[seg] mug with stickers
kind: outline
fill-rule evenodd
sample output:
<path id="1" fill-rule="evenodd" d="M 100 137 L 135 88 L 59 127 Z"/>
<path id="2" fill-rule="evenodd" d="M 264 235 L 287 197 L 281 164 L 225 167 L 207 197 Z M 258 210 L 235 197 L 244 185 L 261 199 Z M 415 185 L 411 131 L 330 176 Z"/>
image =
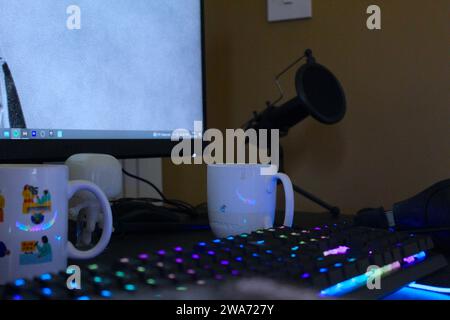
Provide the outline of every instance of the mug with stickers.
<path id="1" fill-rule="evenodd" d="M 101 253 L 109 243 L 112 231 L 112 218 L 110 205 L 108 199 L 99 187 L 89 181 L 69 181 L 69 174 L 68 167 L 61 165 L 0 165 L 0 285 L 21 278 L 30 278 L 45 273 L 56 273 L 67 269 L 67 259 L 90 259 Z M 99 202 L 104 216 L 102 234 L 96 246 L 86 251 L 81 251 L 75 248 L 72 243 L 68 241 L 68 201 L 76 192 L 81 190 L 93 193 Z"/>

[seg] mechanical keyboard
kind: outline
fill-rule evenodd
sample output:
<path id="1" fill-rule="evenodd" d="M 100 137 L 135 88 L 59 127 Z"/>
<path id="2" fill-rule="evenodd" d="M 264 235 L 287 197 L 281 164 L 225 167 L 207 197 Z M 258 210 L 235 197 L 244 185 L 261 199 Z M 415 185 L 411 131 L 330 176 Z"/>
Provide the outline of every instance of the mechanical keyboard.
<path id="1" fill-rule="evenodd" d="M 113 265 L 87 264 L 81 268 L 81 288 L 69 289 L 67 283 L 68 275 L 64 270 L 58 274 L 44 274 L 33 279 L 19 279 L 0 288 L 0 299 L 75 299 L 79 300 L 98 299 L 192 299 L 198 291 L 209 290 L 207 295 L 199 296 L 213 299 L 231 298 L 225 295 L 220 295 L 221 289 L 243 279 L 263 279 L 273 281 L 274 290 L 283 285 L 290 286 L 313 293 L 307 297 L 325 298 L 376 299 L 391 293 L 405 285 L 445 267 L 447 263 L 444 257 L 433 252 L 433 241 L 429 236 L 360 227 L 345 222 L 306 229 L 277 227 L 206 242 L 201 242 L 189 247 L 178 246 L 140 254 L 136 257 L 120 257 Z M 374 285 L 379 278 L 379 286 Z M 373 282 L 374 286 L 367 285 Z"/>

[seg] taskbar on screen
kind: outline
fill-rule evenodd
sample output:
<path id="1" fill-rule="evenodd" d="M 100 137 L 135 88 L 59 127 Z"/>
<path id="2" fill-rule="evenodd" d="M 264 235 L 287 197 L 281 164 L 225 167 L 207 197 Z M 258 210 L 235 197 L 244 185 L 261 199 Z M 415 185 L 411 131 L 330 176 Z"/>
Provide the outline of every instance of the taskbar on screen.
<path id="1" fill-rule="evenodd" d="M 76 140 L 99 140 L 108 139 L 112 140 L 149 139 L 166 139 L 170 140 L 173 136 L 179 139 L 191 139 L 195 137 L 201 137 L 201 133 L 196 133 L 193 131 L 175 135 L 173 131 L 128 131 L 88 130 L 74 130 L 52 129 L 31 129 L 7 128 L 5 129 L 0 129 L 0 140 L 49 140 L 53 139 Z"/>

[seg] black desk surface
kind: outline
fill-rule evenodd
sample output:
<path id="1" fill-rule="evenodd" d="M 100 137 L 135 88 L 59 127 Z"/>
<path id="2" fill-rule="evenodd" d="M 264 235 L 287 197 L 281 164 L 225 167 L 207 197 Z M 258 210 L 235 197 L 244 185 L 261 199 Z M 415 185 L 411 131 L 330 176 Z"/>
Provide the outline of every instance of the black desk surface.
<path id="1" fill-rule="evenodd" d="M 93 263 L 98 263 L 108 265 L 113 262 L 122 257 L 134 257 L 142 253 L 147 253 L 154 252 L 161 249 L 174 247 L 178 245 L 188 247 L 198 242 L 216 239 L 213 234 L 209 229 L 197 229 L 195 230 L 163 232 L 158 231 L 156 232 L 113 236 L 110 244 L 104 252 L 96 258 L 80 263 L 79 261 L 73 262 L 82 265 Z M 337 221 L 352 221 L 353 217 L 348 215 L 342 215 L 338 218 L 333 218 L 329 213 L 305 213 L 297 212 L 295 215 L 294 224 L 303 227 L 311 227 L 334 223 Z M 419 281 L 420 283 L 443 287 L 450 287 L 450 265 L 448 267 Z M 450 260 L 450 255 L 447 255 L 449 262 Z"/>

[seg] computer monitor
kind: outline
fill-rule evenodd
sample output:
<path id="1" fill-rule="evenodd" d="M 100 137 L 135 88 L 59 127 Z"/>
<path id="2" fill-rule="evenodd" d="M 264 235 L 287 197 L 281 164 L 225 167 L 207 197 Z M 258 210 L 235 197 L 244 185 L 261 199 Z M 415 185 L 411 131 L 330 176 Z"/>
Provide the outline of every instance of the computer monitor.
<path id="1" fill-rule="evenodd" d="M 203 3 L 199 0 L 38 0 L 0 0 L 0 162 L 35 162 L 63 160 L 75 153 L 106 153 L 121 158 L 168 156 L 175 142 L 170 140 L 173 130 L 183 128 L 192 133 L 191 138 L 199 135 L 194 129 L 194 121 L 205 121 L 205 98 L 203 48 Z"/>

